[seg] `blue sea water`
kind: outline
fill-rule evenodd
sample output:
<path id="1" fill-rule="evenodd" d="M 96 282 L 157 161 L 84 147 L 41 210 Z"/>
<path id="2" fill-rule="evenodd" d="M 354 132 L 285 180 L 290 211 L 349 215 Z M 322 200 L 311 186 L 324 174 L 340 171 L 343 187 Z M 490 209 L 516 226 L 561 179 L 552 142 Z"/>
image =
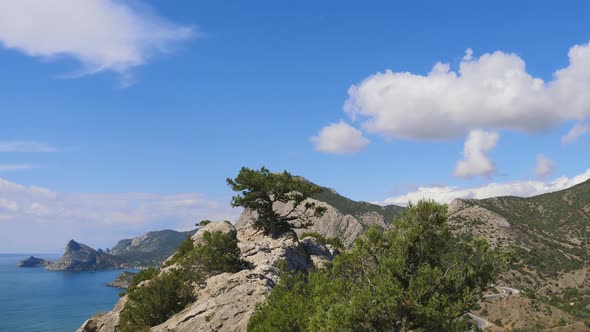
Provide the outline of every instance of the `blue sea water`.
<path id="1" fill-rule="evenodd" d="M 89 272 L 60 272 L 48 271 L 42 268 L 19 268 L 15 266 L 17 262 L 32 255 L 0 254 L 0 332 L 19 332 L 75 331 L 84 321 L 96 313 L 110 310 L 118 300 L 120 290 L 105 286 L 106 283 L 116 278 L 121 272 L 120 270 Z M 54 260 L 59 259 L 59 255 L 33 255 L 37 257 Z"/>

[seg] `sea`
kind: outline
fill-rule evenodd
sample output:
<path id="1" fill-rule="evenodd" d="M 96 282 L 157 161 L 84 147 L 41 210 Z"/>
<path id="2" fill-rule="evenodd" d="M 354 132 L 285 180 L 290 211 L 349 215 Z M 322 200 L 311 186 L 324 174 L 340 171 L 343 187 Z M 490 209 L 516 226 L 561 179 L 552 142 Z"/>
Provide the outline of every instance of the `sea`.
<path id="1" fill-rule="evenodd" d="M 107 287 L 106 283 L 115 279 L 123 270 L 118 270 L 83 272 L 62 272 L 48 271 L 43 268 L 22 268 L 16 267 L 17 262 L 30 256 L 53 260 L 57 260 L 61 255 L 15 254 L 0 254 L 0 332 L 50 332 L 57 331 L 61 332 L 74 331 L 86 320 L 98 312 L 110 310 L 118 300 L 120 289 Z"/>

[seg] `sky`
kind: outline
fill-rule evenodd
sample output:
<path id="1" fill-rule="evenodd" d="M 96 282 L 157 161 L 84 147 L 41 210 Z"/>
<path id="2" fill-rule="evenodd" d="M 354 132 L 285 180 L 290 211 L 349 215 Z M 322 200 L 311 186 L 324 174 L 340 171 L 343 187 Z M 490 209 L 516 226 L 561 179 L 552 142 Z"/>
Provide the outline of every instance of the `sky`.
<path id="1" fill-rule="evenodd" d="M 161 229 L 191 229 L 199 219 L 236 220 L 241 210 L 229 207 L 232 193 L 224 180 L 236 176 L 242 166 L 292 172 L 356 200 L 403 205 L 424 197 L 446 202 L 458 197 L 481 198 L 502 195 L 529 196 L 565 188 L 590 179 L 590 26 L 588 1 L 356 1 L 46 0 L 0 1 L 0 252 L 59 253 L 71 238 L 97 248 L 112 247 L 118 240 Z"/>

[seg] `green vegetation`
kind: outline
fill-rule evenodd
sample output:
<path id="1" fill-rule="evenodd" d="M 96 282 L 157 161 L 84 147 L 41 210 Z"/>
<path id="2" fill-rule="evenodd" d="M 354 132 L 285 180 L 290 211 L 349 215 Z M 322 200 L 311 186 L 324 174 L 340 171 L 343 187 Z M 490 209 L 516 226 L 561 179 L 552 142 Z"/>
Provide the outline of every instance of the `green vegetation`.
<path id="1" fill-rule="evenodd" d="M 124 332 L 149 331 L 149 327 L 157 325 L 163 322 L 174 314 L 180 311 L 188 304 L 194 301 L 193 288 L 187 280 L 186 272 L 182 270 L 171 270 L 171 271 L 163 273 L 140 287 L 136 288 L 128 293 L 128 301 L 121 313 L 120 324 L 120 331 Z"/>
<path id="2" fill-rule="evenodd" d="M 429 201 L 422 201 L 407 210 L 400 219 L 394 221 L 395 230 L 385 232 L 377 227 L 370 227 L 362 237 L 357 240 L 353 249 L 340 255 L 325 269 L 313 271 L 307 274 L 284 271 L 280 282 L 273 290 L 264 304 L 260 305 L 249 322 L 248 330 L 253 331 L 451 331 L 465 330 L 464 314 L 470 310 L 481 297 L 482 292 L 497 278 L 500 268 L 506 260 L 504 253 L 493 251 L 487 242 L 479 239 L 460 239 L 452 237 L 447 224 L 446 207 Z"/>
<path id="3" fill-rule="evenodd" d="M 258 213 L 253 222 L 253 226 L 265 234 L 274 236 L 292 228 L 305 228 L 311 226 L 311 217 L 322 216 L 326 209 L 309 202 L 303 202 L 308 198 L 321 192 L 321 188 L 309 182 L 293 176 L 286 171 L 282 173 L 272 173 L 263 166 L 259 171 L 243 167 L 235 179 L 228 178 L 227 182 L 233 191 L 239 192 L 236 196 L 232 197 L 232 206 L 246 208 Z M 276 211 L 272 206 L 276 203 L 289 204 L 289 211 L 282 214 Z"/>
<path id="4" fill-rule="evenodd" d="M 327 238 L 320 234 L 321 233 L 313 232 L 305 232 L 301 234 L 300 238 L 302 239 L 306 237 L 311 237 L 315 239 L 320 243 L 325 245 L 328 244 L 332 246 L 337 249 L 344 250 L 345 248 L 343 241 L 339 238 L 337 237 L 333 237 Z"/>
<path id="5" fill-rule="evenodd" d="M 544 279 L 555 278 L 561 272 L 567 272 L 583 268 L 590 259 L 589 248 L 590 228 L 586 226 L 590 223 L 590 182 L 585 182 L 565 190 L 527 198 L 509 196 L 479 200 L 467 200 L 467 204 L 478 205 L 496 213 L 505 218 L 512 224 L 514 236 L 518 238 L 518 242 L 523 248 L 518 255 L 522 260 L 520 265 L 515 266 L 519 271 L 523 271 L 527 265 Z"/>
<path id="6" fill-rule="evenodd" d="M 150 327 L 160 324 L 196 300 L 193 293 L 193 285 L 201 282 L 211 275 L 226 272 L 236 272 L 246 267 L 239 258 L 240 252 L 235 238 L 230 235 L 219 232 L 204 232 L 203 241 L 195 246 L 190 238 L 181 244 L 178 252 L 171 260 L 179 266 L 166 272 L 162 272 L 155 268 L 145 269 L 135 275 L 128 293 L 128 301 L 121 313 L 120 326 L 120 332 L 149 331 Z"/>

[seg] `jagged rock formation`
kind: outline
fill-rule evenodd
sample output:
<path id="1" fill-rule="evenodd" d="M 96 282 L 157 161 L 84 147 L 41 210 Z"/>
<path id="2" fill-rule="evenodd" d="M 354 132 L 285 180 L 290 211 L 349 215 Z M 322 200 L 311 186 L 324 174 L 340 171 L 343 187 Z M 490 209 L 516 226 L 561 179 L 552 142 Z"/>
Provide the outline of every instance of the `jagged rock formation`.
<path id="1" fill-rule="evenodd" d="M 112 287 L 124 289 L 127 289 L 131 284 L 136 273 L 125 271 L 123 271 L 119 276 L 112 281 L 106 284 L 107 286 Z"/>
<path id="2" fill-rule="evenodd" d="M 122 262 L 119 258 L 105 253 L 101 253 L 84 244 L 71 240 L 67 245 L 63 256 L 57 261 L 47 266 L 46 269 L 56 271 L 82 271 L 108 269 L 118 268 Z"/>
<path id="3" fill-rule="evenodd" d="M 52 262 L 48 260 L 46 260 L 32 256 L 30 256 L 30 257 L 21 261 L 17 263 L 16 267 L 44 267 L 49 265 L 53 263 Z"/>
<path id="4" fill-rule="evenodd" d="M 342 239 L 346 247 L 350 248 L 356 238 L 360 235 L 371 225 L 375 224 L 387 229 L 390 225 L 394 217 L 400 213 L 404 208 L 395 205 L 381 206 L 365 202 L 357 202 L 340 195 L 335 190 L 328 188 L 324 188 L 323 192 L 309 199 L 308 202 L 313 202 L 318 206 L 326 207 L 326 211 L 322 217 L 312 217 L 313 225 L 306 229 L 299 229 L 295 231 L 300 235 L 305 232 L 316 232 L 321 234 L 326 237 L 338 237 Z M 244 210 L 236 224 L 237 227 L 250 223 L 256 216 L 255 212 L 248 210 Z M 277 212 L 285 214 L 293 207 L 289 204 L 276 203 L 274 208 Z"/>
<path id="5" fill-rule="evenodd" d="M 225 273 L 213 276 L 195 288 L 196 301 L 181 312 L 175 315 L 162 324 L 152 327 L 151 331 L 174 331 L 178 332 L 189 331 L 244 331 L 257 303 L 262 302 L 279 280 L 280 269 L 276 266 L 284 261 L 289 269 L 305 270 L 322 265 L 331 260 L 334 254 L 328 247 L 316 243 L 314 239 L 299 241 L 295 232 L 288 232 L 276 238 L 268 237 L 257 231 L 249 224 L 244 224 L 236 229 L 229 223 L 221 222 L 207 225 L 192 237 L 198 245 L 204 231 L 220 231 L 237 237 L 242 259 L 252 267 L 236 273 Z M 94 317 L 84 323 L 79 332 L 97 332 L 116 331 L 119 316 L 127 297 L 123 297 L 113 310 L 101 316 Z"/>

